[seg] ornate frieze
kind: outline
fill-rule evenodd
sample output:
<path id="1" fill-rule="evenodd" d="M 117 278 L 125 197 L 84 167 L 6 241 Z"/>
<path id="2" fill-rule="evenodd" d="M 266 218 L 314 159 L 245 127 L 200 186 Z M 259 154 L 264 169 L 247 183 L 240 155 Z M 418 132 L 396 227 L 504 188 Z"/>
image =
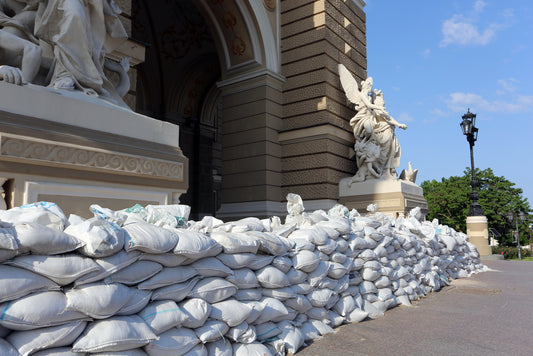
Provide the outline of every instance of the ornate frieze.
<path id="1" fill-rule="evenodd" d="M 58 165 L 76 169 L 106 171 L 113 173 L 130 175 L 149 176 L 153 178 L 169 179 L 179 181 L 183 181 L 184 168 L 182 163 L 109 151 L 97 149 L 91 147 L 79 146 L 69 144 L 43 140 L 23 136 L 4 134 L 0 134 L 0 160 L 15 160 L 19 162 L 32 162 L 36 164 L 53 166 Z"/>

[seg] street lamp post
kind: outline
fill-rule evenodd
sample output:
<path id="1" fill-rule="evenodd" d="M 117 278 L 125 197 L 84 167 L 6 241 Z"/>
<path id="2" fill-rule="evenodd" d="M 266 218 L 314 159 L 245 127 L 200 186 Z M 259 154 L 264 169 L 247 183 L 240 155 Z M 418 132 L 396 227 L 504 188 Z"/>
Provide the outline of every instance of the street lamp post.
<path id="1" fill-rule="evenodd" d="M 519 227 L 518 223 L 519 219 L 523 222 L 526 218 L 526 214 L 522 211 L 521 211 L 516 215 L 511 211 L 510 211 L 507 216 L 511 224 L 512 224 L 514 218 L 515 222 L 516 230 L 515 229 L 517 241 L 518 257 L 518 259 L 521 260 L 521 250 L 519 232 Z"/>
<path id="2" fill-rule="evenodd" d="M 474 158 L 473 149 L 478 133 L 478 129 L 475 125 L 476 118 L 476 114 L 471 113 L 468 108 L 468 112 L 462 116 L 462 121 L 460 125 L 462 129 L 463 133 L 466 137 L 470 147 L 471 172 L 472 174 L 471 184 L 472 188 L 472 192 L 470 195 L 471 200 L 471 204 L 468 216 L 483 216 L 484 212 L 481 206 L 478 202 L 479 196 L 477 191 L 478 183 L 475 173 Z"/>

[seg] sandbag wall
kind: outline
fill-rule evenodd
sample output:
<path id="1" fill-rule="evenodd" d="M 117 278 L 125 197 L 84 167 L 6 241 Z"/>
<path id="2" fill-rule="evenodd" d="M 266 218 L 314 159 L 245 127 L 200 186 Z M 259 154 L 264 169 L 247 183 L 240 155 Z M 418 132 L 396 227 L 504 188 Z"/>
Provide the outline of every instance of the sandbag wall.
<path id="1" fill-rule="evenodd" d="M 188 207 L 179 205 L 136 207 L 118 212 L 91 205 L 95 217 L 87 220 L 76 216 L 65 217 L 58 205 L 43 202 L 0 212 L 0 354 L 4 356 L 29 355 L 177 355 L 292 355 L 307 341 L 332 332 L 334 327 L 382 315 L 389 308 L 404 305 L 442 287 L 452 279 L 466 277 L 485 268 L 480 262 L 478 252 L 465 235 L 437 222 L 419 222 L 414 213 L 410 218 L 392 219 L 378 213 L 364 217 L 341 206 L 308 214 L 298 211 L 287 216 L 285 225 L 277 217 L 263 221 L 252 217 L 228 224 L 209 216 L 199 222 L 187 221 Z"/>

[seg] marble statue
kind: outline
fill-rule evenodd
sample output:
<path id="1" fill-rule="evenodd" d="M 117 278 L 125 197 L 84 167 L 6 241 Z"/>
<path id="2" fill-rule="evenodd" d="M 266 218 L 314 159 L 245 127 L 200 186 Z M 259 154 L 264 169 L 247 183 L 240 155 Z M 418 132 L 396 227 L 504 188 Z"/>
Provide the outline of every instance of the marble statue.
<path id="1" fill-rule="evenodd" d="M 125 106 L 121 98 L 129 89 L 129 81 L 125 79 L 129 64 L 125 60 L 118 64 L 104 57 L 127 40 L 127 34 L 118 17 L 120 10 L 113 0 L 89 0 L 85 1 L 73 0 L 0 0 L 0 80 L 19 85 L 27 83 L 46 86 L 63 91 L 79 92 Z M 120 85 L 114 86 L 105 75 L 104 68 L 119 73 Z"/>
<path id="2" fill-rule="evenodd" d="M 411 162 L 409 160 L 408 165 L 408 169 L 404 169 L 400 175 L 399 179 L 408 181 L 414 183 L 416 183 L 417 173 L 418 173 L 418 169 L 413 169 L 412 166 Z"/>
<path id="3" fill-rule="evenodd" d="M 350 121 L 355 138 L 354 148 L 358 170 L 351 182 L 361 182 L 371 179 L 397 179 L 396 169 L 400 164 L 401 151 L 399 143 L 395 134 L 395 128 L 407 129 L 407 125 L 397 122 L 388 112 L 385 107 L 385 103 L 382 91 L 373 89 L 373 79 L 369 77 L 361 82 L 360 89 L 356 80 L 352 75 L 343 65 L 339 63 L 339 71 L 341 84 L 349 101 L 354 104 L 357 113 Z"/>

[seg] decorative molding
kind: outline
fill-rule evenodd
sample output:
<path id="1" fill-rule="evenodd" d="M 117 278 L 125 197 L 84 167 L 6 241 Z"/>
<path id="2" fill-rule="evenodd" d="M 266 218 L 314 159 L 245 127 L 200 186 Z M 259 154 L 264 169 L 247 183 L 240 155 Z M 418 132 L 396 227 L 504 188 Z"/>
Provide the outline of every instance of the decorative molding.
<path id="1" fill-rule="evenodd" d="M 276 4 L 277 0 L 264 0 L 264 4 L 267 9 L 271 11 L 275 10 L 276 6 Z"/>
<path id="2" fill-rule="evenodd" d="M 105 171 L 115 173 L 150 177 L 183 181 L 184 177 L 184 164 L 180 162 L 175 162 L 97 149 L 83 146 L 79 146 L 15 135 L 0 134 L 0 160 L 9 159 L 19 161 L 29 161 L 46 165 L 60 165 L 75 169 Z"/>

